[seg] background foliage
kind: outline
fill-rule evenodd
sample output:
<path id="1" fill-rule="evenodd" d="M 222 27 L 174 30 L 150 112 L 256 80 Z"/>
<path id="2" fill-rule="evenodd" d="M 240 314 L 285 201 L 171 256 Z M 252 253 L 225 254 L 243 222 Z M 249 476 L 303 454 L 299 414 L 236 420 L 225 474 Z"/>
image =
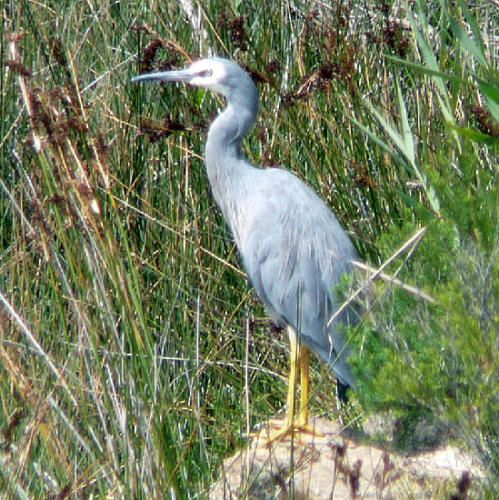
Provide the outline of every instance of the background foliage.
<path id="1" fill-rule="evenodd" d="M 250 71 L 262 94 L 259 120 L 244 144 L 254 164 L 285 166 L 306 181 L 330 204 L 352 237 L 364 261 L 404 284 L 379 279 L 362 325 L 350 330 L 359 385 L 352 402 L 361 416 L 382 411 L 397 416 L 399 426 L 392 443 L 405 451 L 430 446 L 444 433 L 475 452 L 490 475 L 484 491 L 492 492 L 497 476 L 497 287 L 497 158 L 498 132 L 497 9 L 494 2 L 373 2 L 369 1 L 301 2 L 191 2 L 162 1 L 134 2 L 34 2 L 2 2 L 0 161 L 0 430 L 0 489 L 8 496 L 204 496 L 222 459 L 240 445 L 252 425 L 279 412 L 284 401 L 287 340 L 277 333 L 271 335 L 263 310 L 248 287 L 232 241 L 211 198 L 201 159 L 206 128 L 223 102 L 199 90 L 170 85 L 130 85 L 131 76 L 147 70 L 180 66 L 201 56 L 216 54 L 233 58 Z M 325 366 L 315 363 L 313 411 L 334 413 L 334 381 Z M 413 438 L 422 421 L 429 428 L 416 443 Z"/>

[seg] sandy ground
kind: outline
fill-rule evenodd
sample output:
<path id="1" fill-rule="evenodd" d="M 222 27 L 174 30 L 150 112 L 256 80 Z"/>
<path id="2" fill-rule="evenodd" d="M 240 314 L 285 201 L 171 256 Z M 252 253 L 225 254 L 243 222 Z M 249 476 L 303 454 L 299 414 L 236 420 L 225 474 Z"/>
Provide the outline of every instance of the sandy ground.
<path id="1" fill-rule="evenodd" d="M 448 497 L 450 491 L 464 498 L 469 484 L 483 475 L 467 454 L 450 446 L 409 457 L 405 457 L 362 442 L 342 436 L 338 424 L 324 419 L 317 418 L 310 420 L 317 434 L 296 434 L 276 442 L 269 447 L 265 442 L 270 428 L 280 426 L 281 420 L 274 420 L 250 440 L 248 446 L 225 460 L 220 472 L 220 478 L 210 492 L 210 499 L 236 499 L 240 498 L 271 499 L 336 499 L 369 498 L 395 499 L 404 498 L 435 498 Z"/>

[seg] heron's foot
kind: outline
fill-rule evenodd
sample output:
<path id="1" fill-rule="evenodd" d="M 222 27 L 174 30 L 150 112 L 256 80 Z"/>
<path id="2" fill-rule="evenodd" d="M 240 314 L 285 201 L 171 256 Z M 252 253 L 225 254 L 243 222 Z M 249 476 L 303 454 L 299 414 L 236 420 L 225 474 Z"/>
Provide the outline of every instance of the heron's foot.
<path id="1" fill-rule="evenodd" d="M 299 418 L 291 422 L 279 420 L 271 421 L 264 429 L 251 433 L 250 436 L 255 437 L 259 440 L 257 446 L 264 446 L 269 447 L 276 442 L 288 438 L 295 440 L 299 443 L 305 445 L 310 445 L 314 438 L 323 438 L 325 435 L 307 422 L 300 421 L 303 420 Z"/>

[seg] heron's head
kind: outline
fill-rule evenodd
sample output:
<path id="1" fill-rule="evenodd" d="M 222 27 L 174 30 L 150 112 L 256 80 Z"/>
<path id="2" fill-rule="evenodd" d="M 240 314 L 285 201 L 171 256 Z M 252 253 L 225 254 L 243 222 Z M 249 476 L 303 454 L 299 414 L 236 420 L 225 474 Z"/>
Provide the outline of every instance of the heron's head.
<path id="1" fill-rule="evenodd" d="M 255 88 L 251 79 L 247 73 L 237 64 L 227 59 L 219 58 L 208 58 L 199 60 L 193 63 L 185 69 L 179 70 L 159 72 L 145 74 L 132 78 L 132 82 L 149 81 L 156 80 L 161 81 L 180 82 L 184 82 L 194 86 L 208 89 L 221 94 L 226 98 L 231 99 L 235 93 L 242 93 L 247 92 L 249 88 L 252 94 Z"/>

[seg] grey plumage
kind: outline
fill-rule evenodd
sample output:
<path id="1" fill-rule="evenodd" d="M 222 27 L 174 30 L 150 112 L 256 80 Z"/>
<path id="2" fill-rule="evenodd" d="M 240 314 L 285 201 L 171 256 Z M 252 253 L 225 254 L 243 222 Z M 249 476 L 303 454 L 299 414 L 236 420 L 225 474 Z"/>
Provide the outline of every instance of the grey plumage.
<path id="1" fill-rule="evenodd" d="M 136 77 L 133 81 L 153 80 L 182 81 L 220 93 L 226 98 L 227 106 L 212 124 L 208 133 L 205 156 L 207 172 L 213 195 L 234 237 L 249 279 L 274 322 L 287 325 L 298 332 L 298 338 L 312 351 L 331 366 L 336 377 L 343 385 L 354 386 L 354 380 L 346 359 L 348 351 L 344 338 L 337 330 L 337 321 L 355 322 L 355 313 L 348 309 L 328 329 L 327 322 L 339 305 L 332 289 L 343 274 L 351 271 L 351 261 L 357 258 L 353 245 L 333 214 L 319 197 L 299 179 L 289 172 L 278 168 L 262 169 L 254 168 L 241 153 L 241 140 L 254 122 L 258 108 L 258 92 L 249 75 L 235 63 L 226 59 L 214 58 L 197 61 L 185 70 L 149 74 Z"/>

